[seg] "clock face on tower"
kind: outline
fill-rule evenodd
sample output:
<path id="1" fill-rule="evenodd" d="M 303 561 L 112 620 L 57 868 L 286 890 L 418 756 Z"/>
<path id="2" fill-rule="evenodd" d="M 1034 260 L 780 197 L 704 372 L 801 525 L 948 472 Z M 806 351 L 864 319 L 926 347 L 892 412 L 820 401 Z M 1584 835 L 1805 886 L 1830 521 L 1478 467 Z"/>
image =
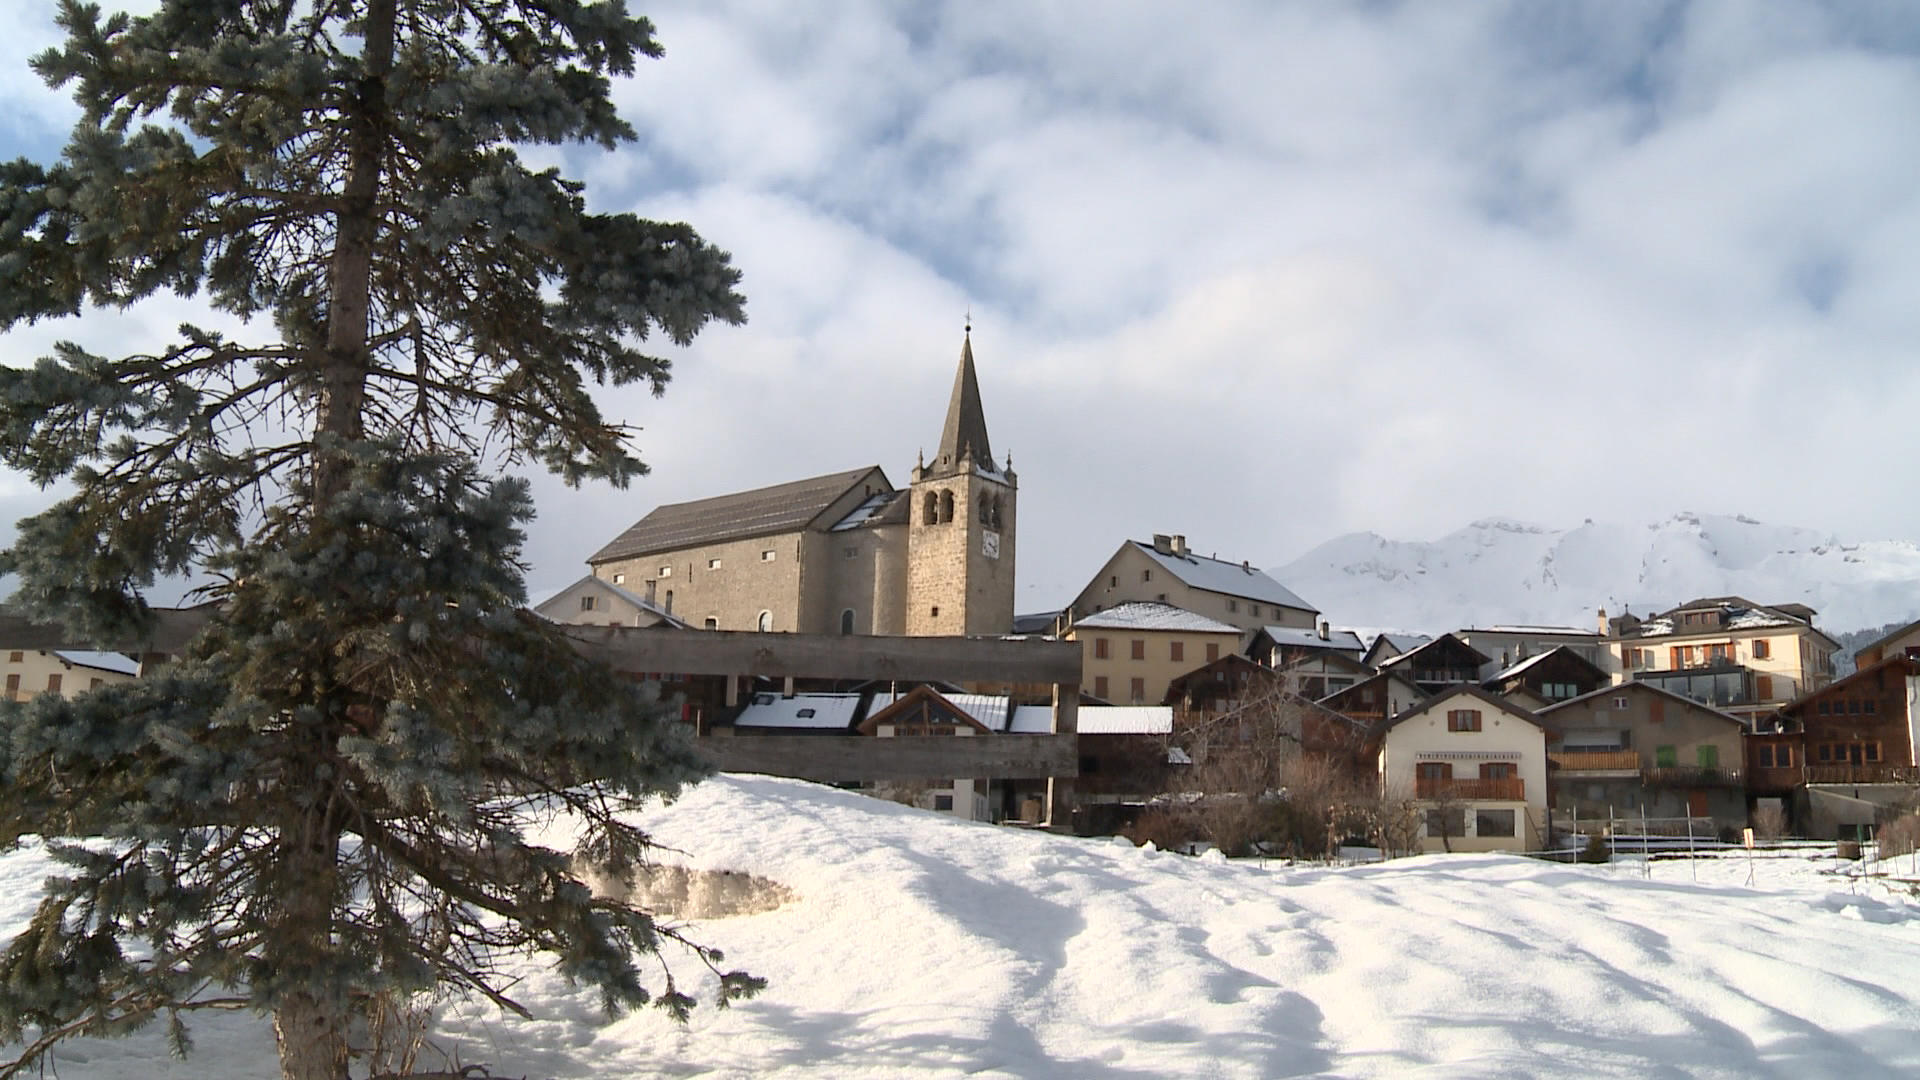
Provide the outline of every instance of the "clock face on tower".
<path id="1" fill-rule="evenodd" d="M 982 534 L 982 552 L 985 557 L 997 559 L 1000 552 L 1000 535 L 994 531 L 987 531 Z"/>

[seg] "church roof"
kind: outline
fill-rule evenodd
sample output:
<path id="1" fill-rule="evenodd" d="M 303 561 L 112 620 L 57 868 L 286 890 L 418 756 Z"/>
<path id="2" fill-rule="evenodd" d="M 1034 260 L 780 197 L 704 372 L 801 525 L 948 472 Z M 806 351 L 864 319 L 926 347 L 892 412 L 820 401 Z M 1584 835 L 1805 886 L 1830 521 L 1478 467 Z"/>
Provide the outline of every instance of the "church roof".
<path id="1" fill-rule="evenodd" d="M 934 458 L 934 467 L 942 472 L 955 467 L 970 452 L 973 461 L 991 468 L 993 460 L 968 334 L 964 341 L 961 356 L 939 445 Z"/>
<path id="2" fill-rule="evenodd" d="M 721 496 L 658 507 L 587 559 L 592 564 L 656 552 L 670 551 L 719 542 L 794 531 L 804 528 L 858 482 L 880 471 L 878 465 Z M 881 473 L 881 483 L 890 486 Z"/>

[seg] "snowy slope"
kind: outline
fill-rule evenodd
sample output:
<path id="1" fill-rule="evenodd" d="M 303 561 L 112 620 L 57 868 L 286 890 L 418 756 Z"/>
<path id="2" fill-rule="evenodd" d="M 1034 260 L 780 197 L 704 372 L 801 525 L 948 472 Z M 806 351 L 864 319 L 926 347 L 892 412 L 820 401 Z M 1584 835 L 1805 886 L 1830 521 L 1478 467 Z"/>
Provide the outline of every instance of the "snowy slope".
<path id="1" fill-rule="evenodd" d="M 1471 626 L 1519 623 L 1595 626 L 1597 608 L 1646 614 L 1704 596 L 1739 595 L 1761 604 L 1799 602 L 1815 608 L 1822 629 L 1843 631 L 1920 617 L 1920 545 L 1902 540 L 1847 544 L 1813 530 L 1769 525 L 1746 518 L 1684 513 L 1641 528 L 1588 521 L 1577 528 L 1557 530 L 1500 519 L 1481 520 L 1433 542 L 1392 541 L 1368 532 L 1333 539 L 1270 573 L 1320 608 L 1335 625 L 1392 628 L 1430 633 Z"/>
<path id="2" fill-rule="evenodd" d="M 737 1077 L 990 1077 L 1575 1076 L 1883 1076 L 1920 1074 L 1920 1015 L 1911 972 L 1920 969 L 1920 905 L 1820 874 L 1833 860 L 1761 859 L 1749 889 L 1743 859 L 1689 867 L 1662 862 L 1645 881 L 1637 865 L 1561 866 L 1502 856 L 1433 856 L 1350 870 L 1232 864 L 967 823 L 801 782 L 722 776 L 648 818 L 648 827 L 700 867 L 750 871 L 786 885 L 794 899 L 774 911 L 698 923 L 693 931 L 772 983 L 764 996 L 723 1013 L 704 1008 L 685 1029 L 652 1012 L 605 1022 L 590 995 L 568 988 L 534 960 L 513 992 L 538 1018 L 522 1022 L 474 1004 L 449 1008 L 441 1018 L 440 1043 L 463 1063 L 488 1062 L 496 1075 L 610 1079 L 646 1075 Z M 264 1022 L 239 1015 L 199 1023 L 200 1052 L 183 1065 L 162 1060 L 158 1035 L 79 1046 L 64 1055 L 60 1076 L 105 1079 L 267 1076 L 272 1046 Z M 32 851 L 0 857 L 0 931 L 24 921 L 42 864 Z"/>

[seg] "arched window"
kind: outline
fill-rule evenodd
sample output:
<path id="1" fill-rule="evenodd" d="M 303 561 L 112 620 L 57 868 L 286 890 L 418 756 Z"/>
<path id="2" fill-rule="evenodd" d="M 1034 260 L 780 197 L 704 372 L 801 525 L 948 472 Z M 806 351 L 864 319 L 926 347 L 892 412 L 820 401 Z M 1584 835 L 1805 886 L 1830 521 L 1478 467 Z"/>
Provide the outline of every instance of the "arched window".
<path id="1" fill-rule="evenodd" d="M 773 617 L 770 611 L 763 611 L 758 615 L 757 628 L 758 632 L 771 632 L 773 628 Z"/>
<path id="2" fill-rule="evenodd" d="M 845 635 L 852 635 L 854 631 L 855 613 L 852 609 L 846 609 L 841 613 L 840 622 L 840 634 Z"/>
<path id="3" fill-rule="evenodd" d="M 995 495 L 992 501 L 991 524 L 996 530 L 1003 528 L 1003 497 Z"/>
<path id="4" fill-rule="evenodd" d="M 705 630 L 718 630 L 719 628 L 717 617 L 708 617 L 704 619 L 703 626 Z"/>
<path id="5" fill-rule="evenodd" d="M 978 499 L 978 514 L 979 522 L 983 525 L 992 525 L 992 508 L 990 496 L 983 492 Z"/>
<path id="6" fill-rule="evenodd" d="M 955 501 L 951 489 L 943 489 L 941 493 L 940 519 L 945 522 L 950 522 L 954 520 L 955 510 Z"/>
<path id="7" fill-rule="evenodd" d="M 938 504 L 936 492 L 928 491 L 925 496 L 923 520 L 923 524 L 929 525 L 938 523 Z"/>
<path id="8" fill-rule="evenodd" d="M 664 607 L 664 613 L 671 615 L 673 610 L 673 604 L 674 594 L 672 590 L 665 590 Z"/>

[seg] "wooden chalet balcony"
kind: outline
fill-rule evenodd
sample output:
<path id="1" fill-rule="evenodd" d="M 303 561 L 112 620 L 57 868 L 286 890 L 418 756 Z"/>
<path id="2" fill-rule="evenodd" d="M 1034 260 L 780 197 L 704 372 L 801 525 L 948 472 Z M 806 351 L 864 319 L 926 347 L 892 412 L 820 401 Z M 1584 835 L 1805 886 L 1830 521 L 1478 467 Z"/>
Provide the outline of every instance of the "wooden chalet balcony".
<path id="1" fill-rule="evenodd" d="M 1494 801 L 1525 801 L 1524 782 L 1520 777 L 1498 778 L 1438 778 L 1418 777 L 1416 781 L 1416 798 L 1424 800 L 1448 799 Z"/>
<path id="2" fill-rule="evenodd" d="M 1920 783 L 1920 767 L 1885 763 L 1873 764 L 1812 764 L 1804 768 L 1804 783 L 1812 784 Z"/>
<path id="3" fill-rule="evenodd" d="M 1613 750 L 1609 751 L 1555 751 L 1548 754 L 1550 763 L 1563 773 L 1574 772 L 1638 772 L 1641 766 L 1639 754 L 1633 750 Z"/>
<path id="4" fill-rule="evenodd" d="M 1741 770 L 1697 767 L 1656 767 L 1648 770 L 1645 779 L 1649 786 L 1710 787 L 1724 787 L 1737 788 L 1745 786 Z"/>

